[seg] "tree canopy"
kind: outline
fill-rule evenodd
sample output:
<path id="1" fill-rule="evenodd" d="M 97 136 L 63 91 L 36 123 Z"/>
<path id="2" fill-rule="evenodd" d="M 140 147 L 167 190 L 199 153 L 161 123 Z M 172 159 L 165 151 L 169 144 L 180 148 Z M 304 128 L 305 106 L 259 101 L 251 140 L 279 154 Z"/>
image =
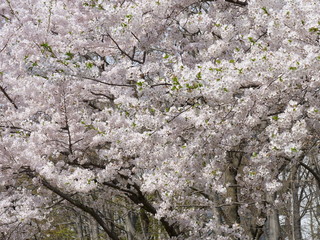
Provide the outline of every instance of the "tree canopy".
<path id="1" fill-rule="evenodd" d="M 59 206 L 67 206 L 86 215 L 95 222 L 104 239 L 272 239 L 284 238 L 298 240 L 308 235 L 311 240 L 319 226 L 314 210 L 319 205 L 320 169 L 319 163 L 320 111 L 320 1 L 316 0 L 120 0 L 3 0 L 0 6 L 0 230 L 3 239 L 42 239 L 40 234 L 53 226 L 58 221 L 45 221 Z M 312 222 L 304 233 L 301 228 L 303 218 Z"/>

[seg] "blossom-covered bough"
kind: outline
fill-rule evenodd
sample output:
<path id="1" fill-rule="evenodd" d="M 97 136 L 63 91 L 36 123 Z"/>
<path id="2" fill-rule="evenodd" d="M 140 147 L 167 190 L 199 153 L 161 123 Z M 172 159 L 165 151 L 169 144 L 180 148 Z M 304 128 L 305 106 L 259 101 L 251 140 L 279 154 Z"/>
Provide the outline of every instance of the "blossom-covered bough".
<path id="1" fill-rule="evenodd" d="M 301 191 L 305 185 L 298 183 L 302 176 L 320 186 L 319 149 L 320 121 L 320 47 L 320 2 L 315 0 L 250 0 L 246 1 L 234 0 L 85 0 L 4 0 L 0 5 L 0 109 L 0 166 L 1 170 L 0 213 L 0 231 L 4 239 L 39 238 L 41 228 L 51 228 L 45 220 L 55 202 L 72 206 L 92 217 L 110 239 L 251 239 L 289 237 L 301 239 L 301 212 L 306 203 L 297 196 L 310 196 L 312 190 Z M 134 215 L 140 220 L 125 222 L 120 216 L 125 213 Z M 279 214 L 292 223 L 280 227 Z M 106 205 L 113 214 L 113 219 L 105 211 Z"/>

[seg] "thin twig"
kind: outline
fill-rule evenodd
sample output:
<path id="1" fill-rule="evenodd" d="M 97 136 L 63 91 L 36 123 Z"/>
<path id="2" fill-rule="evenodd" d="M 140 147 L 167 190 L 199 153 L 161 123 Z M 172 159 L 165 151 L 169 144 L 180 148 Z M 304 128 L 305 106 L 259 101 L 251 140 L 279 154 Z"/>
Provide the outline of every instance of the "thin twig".
<path id="1" fill-rule="evenodd" d="M 74 75 L 70 75 L 73 77 L 85 79 L 100 83 L 106 85 L 111 86 L 126 87 L 134 87 L 137 85 L 131 84 L 122 84 L 108 83 L 94 78 L 82 76 Z"/>
<path id="2" fill-rule="evenodd" d="M 12 99 L 7 93 L 3 87 L 1 86 L 0 85 L 0 90 L 5 96 L 13 105 L 16 109 L 18 109 L 17 105 L 15 103 Z"/>
<path id="3" fill-rule="evenodd" d="M 133 56 L 130 56 L 127 52 L 122 49 L 112 36 L 108 33 L 105 35 L 108 36 L 111 40 L 116 46 L 121 53 L 126 56 L 132 61 L 136 62 L 140 64 L 144 64 L 146 59 L 146 51 L 144 51 L 143 56 L 143 60 L 138 60 L 134 58 L 135 54 L 135 48 L 134 46 L 133 52 Z"/>
<path id="4" fill-rule="evenodd" d="M 111 101 L 115 100 L 114 96 L 109 96 L 105 94 L 100 93 L 96 93 L 92 91 L 90 91 L 90 93 L 96 96 L 101 96 L 105 97 Z"/>

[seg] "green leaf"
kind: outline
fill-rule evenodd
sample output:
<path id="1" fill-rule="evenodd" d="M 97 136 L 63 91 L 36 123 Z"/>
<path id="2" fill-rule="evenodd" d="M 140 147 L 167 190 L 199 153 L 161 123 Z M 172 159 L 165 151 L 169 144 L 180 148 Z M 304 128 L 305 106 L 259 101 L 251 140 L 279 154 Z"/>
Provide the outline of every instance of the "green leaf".
<path id="1" fill-rule="evenodd" d="M 263 12 L 269 16 L 270 15 L 269 12 L 268 12 L 266 7 L 264 7 L 260 8 L 264 11 Z"/>
<path id="2" fill-rule="evenodd" d="M 74 54 L 69 51 L 66 53 L 67 58 L 65 59 L 67 60 L 69 60 L 73 59 L 74 55 Z"/>
<path id="3" fill-rule="evenodd" d="M 201 80 L 202 78 L 201 72 L 198 72 L 196 76 L 198 80 Z"/>
<path id="4" fill-rule="evenodd" d="M 87 62 L 86 65 L 87 68 L 89 69 L 93 67 L 95 65 L 91 62 Z"/>
<path id="5" fill-rule="evenodd" d="M 151 108 L 149 109 L 150 113 L 155 113 L 155 109 Z"/>
<path id="6" fill-rule="evenodd" d="M 295 148 L 291 148 L 291 151 L 293 152 L 297 152 L 299 151 Z"/>
<path id="7" fill-rule="evenodd" d="M 214 170 L 212 172 L 211 170 L 211 175 L 216 176 L 217 176 L 217 172 L 218 171 Z"/>
<path id="8" fill-rule="evenodd" d="M 248 37 L 248 38 L 251 43 L 255 43 L 255 41 L 252 37 Z"/>
<path id="9" fill-rule="evenodd" d="M 45 50 L 51 53 L 53 52 L 51 46 L 47 43 L 43 43 L 39 45 L 45 49 L 43 50 Z"/>
<path id="10" fill-rule="evenodd" d="M 100 10 L 105 10 L 105 9 L 100 3 L 98 6 L 99 11 Z"/>
<path id="11" fill-rule="evenodd" d="M 170 55 L 166 53 L 164 57 L 162 58 L 167 59 L 171 56 Z"/>
<path id="12" fill-rule="evenodd" d="M 186 87 L 191 90 L 192 89 L 196 89 L 203 86 L 203 84 L 199 83 L 194 83 L 191 85 L 188 83 L 184 85 L 186 86 Z"/>
<path id="13" fill-rule="evenodd" d="M 309 32 L 314 32 L 312 33 L 317 32 L 320 30 L 316 27 L 311 27 L 310 29 L 309 27 Z"/>
<path id="14" fill-rule="evenodd" d="M 174 85 L 180 85 L 179 81 L 178 80 L 177 76 L 173 76 L 172 79 Z"/>

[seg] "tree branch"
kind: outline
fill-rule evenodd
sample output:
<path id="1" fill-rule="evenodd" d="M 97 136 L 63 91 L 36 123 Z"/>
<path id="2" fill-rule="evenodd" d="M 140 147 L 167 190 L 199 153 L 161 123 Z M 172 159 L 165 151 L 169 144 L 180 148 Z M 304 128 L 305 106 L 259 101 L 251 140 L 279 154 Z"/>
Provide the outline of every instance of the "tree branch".
<path id="1" fill-rule="evenodd" d="M 15 103 L 12 99 L 7 93 L 3 87 L 1 86 L 0 85 L 0 90 L 5 96 L 13 105 L 16 109 L 18 109 L 17 105 Z"/>
<path id="2" fill-rule="evenodd" d="M 114 232 L 112 232 L 96 210 L 83 204 L 79 201 L 74 199 L 69 195 L 61 191 L 56 187 L 52 185 L 47 181 L 45 179 L 41 178 L 40 180 L 43 186 L 45 187 L 56 194 L 70 203 L 75 206 L 92 216 L 104 230 L 112 240 L 120 240 L 117 235 L 116 236 Z M 36 177 L 36 175 L 30 170 L 26 171 L 27 175 L 32 178 Z"/>
<path id="3" fill-rule="evenodd" d="M 232 0 L 224 0 L 227 2 L 240 6 L 244 7 L 248 5 L 248 2 L 246 1 Z"/>
<path id="4" fill-rule="evenodd" d="M 131 185 L 136 191 L 136 192 L 126 189 L 120 187 L 115 184 L 108 182 L 104 182 L 103 184 L 110 187 L 118 190 L 124 192 L 127 197 L 133 202 L 145 210 L 153 215 L 155 215 L 157 212 L 156 208 L 151 204 L 143 194 L 140 189 L 140 187 L 136 184 Z M 180 233 L 176 231 L 175 227 L 174 229 L 174 224 L 170 224 L 165 218 L 161 218 L 160 221 L 163 226 L 170 237 L 175 237 L 180 235 Z"/>
<path id="5" fill-rule="evenodd" d="M 298 164 L 305 168 L 307 170 L 313 175 L 316 180 L 317 184 L 320 190 L 320 174 L 316 171 L 306 164 L 302 162 L 303 158 L 304 157 L 300 157 L 299 161 L 298 159 Z M 282 156 L 286 161 L 291 162 L 291 159 L 287 157 L 283 156 Z"/>
<path id="6" fill-rule="evenodd" d="M 137 85 L 131 84 L 117 84 L 104 82 L 100 80 L 94 78 L 82 76 L 74 75 L 70 75 L 73 77 L 85 79 L 100 83 L 106 85 L 110 86 L 125 87 L 134 87 Z"/>
<path id="7" fill-rule="evenodd" d="M 144 64 L 146 59 L 146 51 L 144 51 L 143 56 L 143 60 L 141 61 L 134 58 L 135 54 L 135 51 L 136 47 L 133 47 L 133 53 L 131 57 L 127 52 L 126 52 L 122 49 L 112 36 L 108 33 L 105 35 L 108 36 L 111 40 L 116 46 L 119 51 L 124 55 L 130 59 L 132 61 L 136 62 L 140 64 Z"/>
<path id="8" fill-rule="evenodd" d="M 299 164 L 310 172 L 314 177 L 315 178 L 319 188 L 320 190 L 320 176 L 316 171 L 306 164 L 302 162 L 299 162 Z"/>

